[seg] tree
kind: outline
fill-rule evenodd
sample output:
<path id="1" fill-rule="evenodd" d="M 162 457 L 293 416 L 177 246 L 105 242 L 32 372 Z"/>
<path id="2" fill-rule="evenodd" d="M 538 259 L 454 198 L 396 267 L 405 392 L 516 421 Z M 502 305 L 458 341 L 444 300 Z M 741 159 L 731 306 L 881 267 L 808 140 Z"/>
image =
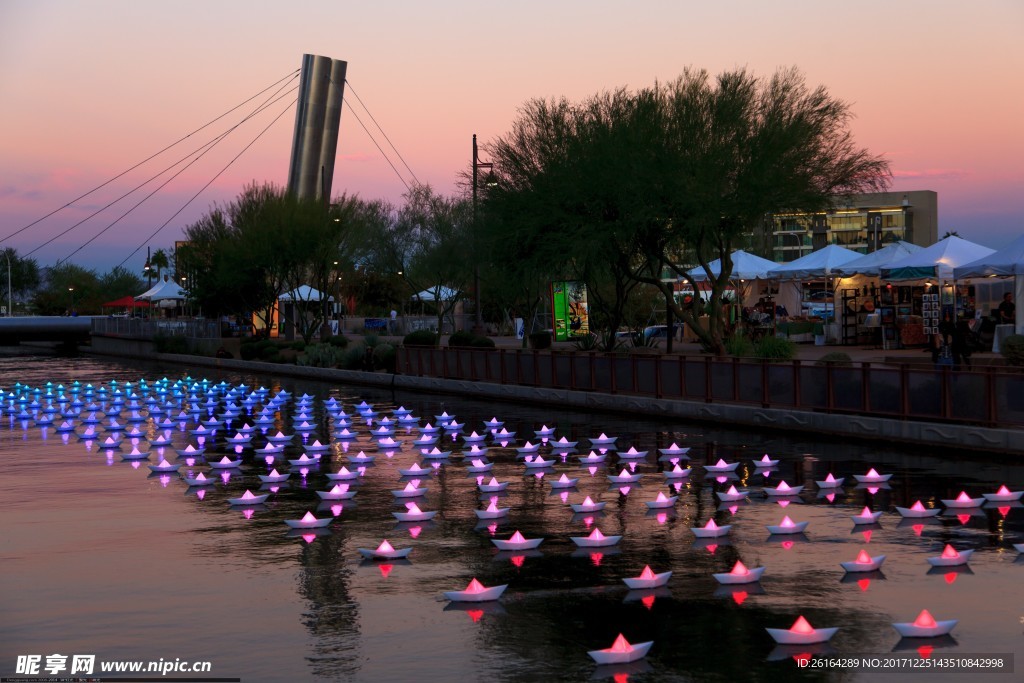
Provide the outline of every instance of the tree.
<path id="1" fill-rule="evenodd" d="M 35 307 L 40 315 L 80 314 L 99 314 L 103 300 L 99 279 L 94 271 L 66 262 L 44 269 L 44 284 L 35 295 Z"/>
<path id="2" fill-rule="evenodd" d="M 117 266 L 100 277 L 98 283 L 99 293 L 103 303 L 121 298 L 126 296 L 139 294 L 144 290 L 145 284 L 140 277 L 122 266 Z"/>
<path id="3" fill-rule="evenodd" d="M 16 308 L 23 303 L 22 299 L 37 288 L 40 284 L 40 275 L 38 265 L 34 258 L 23 258 L 18 256 L 16 249 L 9 247 L 0 251 L 0 265 L 3 269 L 0 279 L 0 305 L 7 306 L 8 299 L 12 299 L 12 305 Z M 10 281 L 12 291 L 8 292 L 8 280 Z M 15 311 L 8 311 L 7 315 L 13 315 Z"/>

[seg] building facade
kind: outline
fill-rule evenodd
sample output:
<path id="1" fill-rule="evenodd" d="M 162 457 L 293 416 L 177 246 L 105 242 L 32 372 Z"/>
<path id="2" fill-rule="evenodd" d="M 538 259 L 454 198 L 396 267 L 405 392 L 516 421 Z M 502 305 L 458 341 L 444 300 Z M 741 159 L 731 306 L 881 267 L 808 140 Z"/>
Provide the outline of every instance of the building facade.
<path id="1" fill-rule="evenodd" d="M 937 192 L 921 190 L 919 191 L 874 193 L 838 199 L 833 208 L 825 212 L 815 214 L 801 213 L 778 213 L 771 216 L 772 256 L 776 262 L 789 262 L 832 243 L 862 253 L 869 253 L 897 241 L 905 241 L 921 246 L 928 246 L 938 241 Z"/>

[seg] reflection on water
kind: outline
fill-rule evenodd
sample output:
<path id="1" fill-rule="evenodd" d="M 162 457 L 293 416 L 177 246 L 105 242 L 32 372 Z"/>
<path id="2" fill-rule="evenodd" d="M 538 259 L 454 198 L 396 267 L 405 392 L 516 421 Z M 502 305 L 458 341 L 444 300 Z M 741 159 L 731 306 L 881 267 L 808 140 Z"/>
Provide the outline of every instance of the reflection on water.
<path id="1" fill-rule="evenodd" d="M 130 447 L 108 453 L 98 444 L 5 413 L 0 431 L 4 484 L 0 644 L 3 675 L 11 675 L 18 654 L 95 653 L 99 659 L 211 661 L 214 675 L 253 681 L 306 680 L 442 681 L 453 680 L 831 680 L 839 674 L 797 669 L 792 652 L 776 647 L 764 628 L 788 628 L 801 613 L 814 625 L 841 627 L 826 649 L 847 655 L 933 648 L 944 653 L 1024 652 L 1018 588 L 1024 565 L 1010 544 L 1024 542 L 1024 516 L 1019 503 L 951 511 L 931 519 L 899 519 L 893 507 L 991 492 L 1001 484 L 1024 488 L 1024 467 L 1006 458 L 936 456 L 930 453 L 705 428 L 699 425 L 599 415 L 229 374 L 226 382 L 287 389 L 294 397 L 268 429 L 292 433 L 295 399 L 305 391 L 317 397 L 314 437 L 326 442 L 332 431 L 321 400 L 335 396 L 354 417 L 355 441 L 333 443 L 322 464 L 302 474 L 287 464 L 303 452 L 299 438 L 274 460 L 245 448 L 242 467 L 212 473 L 218 484 L 189 488 L 176 475 L 149 474 L 162 455 L 190 476 L 209 468 L 174 456 L 196 437 L 174 425 L 171 446 L 143 461 L 123 460 Z M 472 431 L 496 415 L 520 440 L 486 452 L 494 470 L 470 474 L 463 459 L 447 460 L 418 484 L 429 492 L 413 501 L 438 515 L 429 521 L 397 523 L 391 513 L 406 509 L 393 493 L 411 481 L 397 471 L 423 461 L 411 444 L 419 431 L 397 429 L 402 448 L 389 454 L 376 445 L 352 407 L 365 399 L 386 417 L 400 404 L 427 421 L 447 410 Z M 190 370 L 83 358 L 0 358 L 0 386 L 119 382 L 183 377 Z M 556 457 L 554 467 L 528 472 L 514 449 L 544 423 L 582 446 L 601 431 L 618 437 L 618 447 L 650 451 L 635 464 L 639 482 L 610 486 L 607 476 L 630 468 L 615 455 L 581 468 L 574 454 Z M 655 640 L 648 660 L 622 669 L 595 668 L 585 651 L 608 647 L 620 631 L 632 642 Z M 372 456 L 351 500 L 321 501 L 315 491 L 331 488 L 326 477 L 361 450 Z M 924 608 L 940 619 L 960 619 L 951 637 L 920 642 L 899 638 L 890 623 L 911 620 Z M 691 447 L 692 477 L 667 483 L 656 451 L 674 442 Z M 510 585 L 498 603 L 446 603 L 441 592 L 461 589 L 474 577 L 485 585 Z M 720 586 L 710 575 L 731 570 L 736 562 L 767 569 L 758 584 Z M 647 566 L 674 574 L 664 588 L 630 591 L 622 582 Z M 376 548 L 382 540 L 414 549 L 407 560 L 365 561 L 356 548 Z M 888 557 L 880 571 L 846 575 L 838 563 L 854 560 L 861 549 Z M 284 521 L 307 513 L 337 517 L 326 532 L 288 531 Z M 976 551 L 966 567 L 929 567 L 947 544 Z M 515 531 L 545 541 L 534 551 L 497 551 L 490 539 L 506 539 Z M 623 539 L 612 547 L 579 548 L 569 539 L 596 529 Z M 872 467 L 895 476 L 885 486 L 857 486 L 851 477 Z M 696 539 L 691 530 L 713 521 L 733 528 L 724 538 Z M 741 462 L 735 473 L 716 479 L 699 467 L 721 459 Z M 271 494 L 265 504 L 245 509 L 226 503 L 246 491 Z M 798 496 L 767 499 L 760 491 L 783 483 L 806 487 Z M 866 507 L 885 511 L 879 524 L 855 527 L 850 518 Z M 785 516 L 808 525 L 804 534 L 769 535 Z M 845 680 L 906 680 L 907 673 L 847 673 Z M 733 485 L 752 491 L 746 500 L 722 503 L 715 494 Z M 574 514 L 568 505 L 588 497 L 606 504 L 602 511 Z M 830 473 L 848 477 L 844 487 L 822 492 L 813 484 Z M 503 492 L 480 494 L 476 483 L 493 477 L 510 485 Z M 208 445 L 207 460 L 236 454 L 222 439 Z M 672 508 L 647 509 L 659 492 L 680 496 Z M 478 520 L 494 495 L 508 516 Z M 293 475 L 283 484 L 261 484 L 271 466 Z M 549 485 L 563 473 L 580 478 L 575 488 L 559 491 Z M 781 462 L 770 470 L 753 467 L 766 452 Z M 438 446 L 460 453 L 464 445 L 448 436 Z M 161 433 L 151 421 L 140 425 L 151 439 Z M 222 380 L 207 370 L 191 370 L 192 376 Z"/>

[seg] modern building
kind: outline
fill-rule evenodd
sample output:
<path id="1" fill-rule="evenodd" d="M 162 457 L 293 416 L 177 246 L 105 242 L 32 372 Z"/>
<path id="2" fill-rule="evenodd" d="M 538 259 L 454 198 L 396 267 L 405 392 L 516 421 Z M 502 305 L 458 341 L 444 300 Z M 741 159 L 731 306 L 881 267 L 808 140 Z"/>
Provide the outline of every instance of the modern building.
<path id="1" fill-rule="evenodd" d="M 896 241 L 905 241 L 924 247 L 938 241 L 937 192 L 922 190 L 919 191 L 874 193 L 837 199 L 833 208 L 825 212 L 815 214 L 801 213 L 779 213 L 771 216 L 772 256 L 775 262 L 789 262 L 828 245 L 833 244 L 864 253 L 869 253 Z"/>

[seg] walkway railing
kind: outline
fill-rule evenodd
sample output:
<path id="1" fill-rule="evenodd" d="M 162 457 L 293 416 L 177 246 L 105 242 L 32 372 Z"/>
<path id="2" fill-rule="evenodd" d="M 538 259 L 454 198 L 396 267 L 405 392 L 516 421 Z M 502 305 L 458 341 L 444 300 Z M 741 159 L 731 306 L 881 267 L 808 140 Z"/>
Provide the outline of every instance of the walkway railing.
<path id="1" fill-rule="evenodd" d="M 467 349 L 399 347 L 397 373 L 407 375 L 684 400 L 755 405 L 762 407 L 881 417 L 975 424 L 994 427 L 1024 427 L 1024 373 L 998 367 L 957 370 L 912 364 L 895 365 L 863 363 L 853 366 L 813 365 L 795 361 L 775 362 L 717 358 L 709 356 L 633 355 L 626 356 L 579 352 L 556 353 L 505 349 Z"/>
<path id="2" fill-rule="evenodd" d="M 193 338 L 219 338 L 221 334 L 220 322 L 205 320 L 160 320 L 132 318 L 92 318 L 92 334 L 97 335 L 136 339 L 152 339 L 158 336 L 183 336 Z"/>

